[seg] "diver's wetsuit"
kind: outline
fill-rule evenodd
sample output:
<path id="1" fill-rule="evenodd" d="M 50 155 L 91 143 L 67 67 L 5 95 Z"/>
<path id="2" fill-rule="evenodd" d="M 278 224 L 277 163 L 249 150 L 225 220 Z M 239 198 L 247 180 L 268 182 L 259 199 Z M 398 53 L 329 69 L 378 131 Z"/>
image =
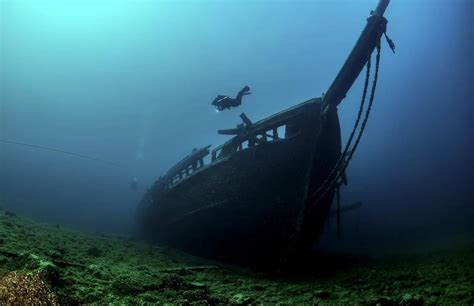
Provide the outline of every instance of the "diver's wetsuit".
<path id="1" fill-rule="evenodd" d="M 231 98 L 227 96 L 222 95 L 218 95 L 212 102 L 212 105 L 216 106 L 219 111 L 221 111 L 227 108 L 228 109 L 239 106 L 242 102 L 242 97 L 245 95 L 252 94 L 248 91 L 250 91 L 250 87 L 249 86 L 245 86 L 238 94 L 235 98 Z"/>

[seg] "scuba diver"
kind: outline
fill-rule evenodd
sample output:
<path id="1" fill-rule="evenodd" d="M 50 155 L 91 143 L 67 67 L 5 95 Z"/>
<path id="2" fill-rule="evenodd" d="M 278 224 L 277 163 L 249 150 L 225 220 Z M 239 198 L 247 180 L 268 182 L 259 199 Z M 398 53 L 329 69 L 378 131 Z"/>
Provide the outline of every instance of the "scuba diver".
<path id="1" fill-rule="evenodd" d="M 221 111 L 227 108 L 228 109 L 239 106 L 242 102 L 242 98 L 245 94 L 246 95 L 252 94 L 248 91 L 250 91 L 250 86 L 246 86 L 241 90 L 239 92 L 235 98 L 231 98 L 227 96 L 222 95 L 218 95 L 212 102 L 212 105 L 216 106 L 217 110 Z"/>

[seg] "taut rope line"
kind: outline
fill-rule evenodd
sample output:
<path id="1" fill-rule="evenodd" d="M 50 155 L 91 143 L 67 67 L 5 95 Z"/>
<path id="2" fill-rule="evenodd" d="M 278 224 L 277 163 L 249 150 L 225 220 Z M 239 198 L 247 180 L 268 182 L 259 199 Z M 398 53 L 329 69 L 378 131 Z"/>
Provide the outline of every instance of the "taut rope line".
<path id="1" fill-rule="evenodd" d="M 85 159 L 96 161 L 116 166 L 121 166 L 118 163 L 98 158 L 85 155 L 67 151 L 62 150 L 54 148 L 37 145 L 19 142 L 1 139 L 0 140 L 1 143 L 12 144 L 16 145 L 29 147 L 54 152 L 70 155 L 78 157 Z"/>

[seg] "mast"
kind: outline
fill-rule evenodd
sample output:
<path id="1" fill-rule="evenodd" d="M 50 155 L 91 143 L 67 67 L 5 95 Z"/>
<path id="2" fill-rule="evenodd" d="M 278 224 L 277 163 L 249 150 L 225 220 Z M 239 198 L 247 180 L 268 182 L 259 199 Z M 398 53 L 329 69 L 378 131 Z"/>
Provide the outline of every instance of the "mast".
<path id="1" fill-rule="evenodd" d="M 387 21 L 383 15 L 390 1 L 391 0 L 380 0 L 376 9 L 371 12 L 371 16 L 367 20 L 367 24 L 361 34 L 354 47 L 331 85 L 327 91 L 323 99 L 323 108 L 325 113 L 331 108 L 337 107 L 342 101 L 362 70 L 368 59 L 379 42 L 382 35 L 385 33 Z"/>

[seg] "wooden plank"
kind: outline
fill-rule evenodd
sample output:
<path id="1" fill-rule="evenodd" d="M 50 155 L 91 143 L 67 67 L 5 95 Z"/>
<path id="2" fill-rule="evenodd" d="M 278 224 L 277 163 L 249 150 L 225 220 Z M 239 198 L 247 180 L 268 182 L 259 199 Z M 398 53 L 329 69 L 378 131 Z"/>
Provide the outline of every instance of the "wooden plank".
<path id="1" fill-rule="evenodd" d="M 380 1 L 375 11 L 373 11 L 371 16 L 367 19 L 367 23 L 351 52 L 324 96 L 324 112 L 326 113 L 328 109 L 337 107 L 342 101 L 364 67 L 367 61 L 379 42 L 386 28 L 387 21 L 383 16 L 384 13 L 389 3 L 389 0 L 380 0 Z"/>
<path id="2" fill-rule="evenodd" d="M 182 180 L 182 171 L 184 171 L 187 167 L 191 166 L 195 163 L 203 164 L 203 158 L 209 154 L 209 148 L 212 146 L 210 145 L 207 146 L 202 148 L 194 151 L 193 153 L 189 155 L 184 158 L 169 170 L 165 176 L 171 178 L 172 178 L 176 175 L 178 175 Z M 173 181 L 170 182 L 173 183 Z"/>

